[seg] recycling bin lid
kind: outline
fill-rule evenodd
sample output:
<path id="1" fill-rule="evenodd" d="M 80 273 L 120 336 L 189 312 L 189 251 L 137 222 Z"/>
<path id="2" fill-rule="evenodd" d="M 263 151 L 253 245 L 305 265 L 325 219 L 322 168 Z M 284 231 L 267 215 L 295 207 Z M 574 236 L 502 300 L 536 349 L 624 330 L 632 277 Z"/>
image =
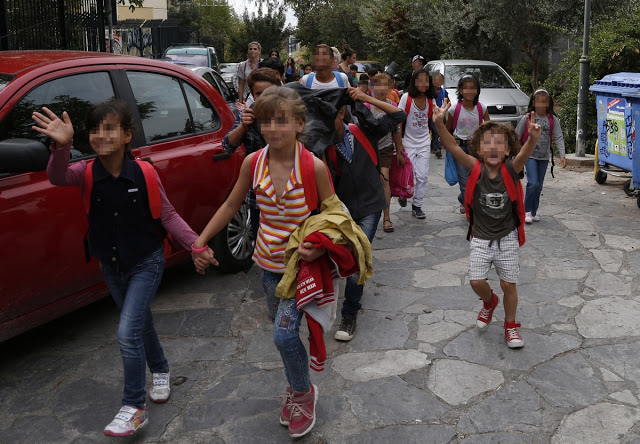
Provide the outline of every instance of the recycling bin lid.
<path id="1" fill-rule="evenodd" d="M 640 97 L 640 73 L 621 72 L 604 76 L 601 80 L 597 80 L 589 89 L 595 92 L 610 92 L 620 94 L 626 96 Z"/>

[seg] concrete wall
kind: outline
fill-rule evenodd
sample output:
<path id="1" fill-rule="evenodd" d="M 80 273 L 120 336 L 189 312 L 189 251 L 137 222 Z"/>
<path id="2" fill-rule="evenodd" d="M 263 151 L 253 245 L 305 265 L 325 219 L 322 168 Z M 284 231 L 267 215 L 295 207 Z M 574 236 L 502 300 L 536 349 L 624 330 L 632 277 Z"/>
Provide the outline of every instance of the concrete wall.
<path id="1" fill-rule="evenodd" d="M 168 0 L 144 0 L 143 7 L 136 7 L 132 13 L 127 6 L 117 6 L 117 14 L 118 20 L 135 19 L 167 19 L 167 8 Z"/>

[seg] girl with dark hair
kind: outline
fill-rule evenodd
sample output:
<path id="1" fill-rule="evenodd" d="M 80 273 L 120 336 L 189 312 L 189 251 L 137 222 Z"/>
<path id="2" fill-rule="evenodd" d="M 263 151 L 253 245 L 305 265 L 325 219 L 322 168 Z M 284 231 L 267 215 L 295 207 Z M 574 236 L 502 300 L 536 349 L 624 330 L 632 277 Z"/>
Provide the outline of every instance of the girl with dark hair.
<path id="1" fill-rule="evenodd" d="M 150 306 L 161 280 L 164 268 L 163 233 L 168 232 L 185 248 L 191 249 L 197 235 L 176 212 L 167 197 L 157 174 L 148 162 L 133 160 L 129 148 L 133 135 L 132 115 L 124 102 L 107 102 L 94 107 L 89 111 L 86 121 L 90 146 L 98 154 L 95 160 L 82 160 L 69 165 L 69 156 L 74 130 L 67 112 L 63 112 L 61 119 L 46 107 L 43 113 L 34 112 L 32 117 L 36 124 L 33 129 L 53 139 L 47 172 L 50 182 L 55 185 L 79 187 L 88 206 L 88 252 L 98 259 L 107 286 L 121 313 L 117 333 L 124 369 L 124 392 L 121 410 L 104 430 L 106 436 L 129 436 L 147 424 L 145 380 L 147 364 L 153 376 L 153 384 L 148 397 L 155 402 L 166 402 L 170 396 L 169 365 L 165 357 L 154 326 Z M 207 247 L 200 249 L 214 261 L 213 252 Z"/>
<path id="2" fill-rule="evenodd" d="M 480 83 L 477 77 L 470 74 L 466 74 L 459 79 L 457 90 L 457 102 L 456 106 L 449 109 L 449 117 L 446 123 L 447 128 L 453 135 L 458 144 L 464 152 L 468 154 L 468 142 L 471 136 L 474 132 L 482 123 L 490 120 L 487 106 L 479 102 L 480 90 Z M 458 175 L 458 180 L 460 191 L 458 198 L 460 205 L 460 212 L 465 214 L 464 201 L 464 196 L 467 182 L 470 172 L 466 167 L 454 158 L 454 161 Z"/>
<path id="3" fill-rule="evenodd" d="M 559 119 L 555 116 L 553 100 L 548 91 L 539 88 L 531 95 L 528 108 L 527 115 L 535 110 L 535 123 L 541 126 L 542 132 L 535 149 L 525 164 L 525 169 L 527 178 L 526 193 L 524 202 L 525 208 L 525 222 L 529 224 L 541 220 L 537 213 L 543 184 L 550 157 L 552 162 L 551 172 L 553 176 L 553 153 L 552 142 L 555 141 L 560 157 L 561 167 L 566 168 L 565 149 L 563 135 Z M 525 132 L 527 122 L 525 114 L 517 125 L 516 132 L 524 145 L 529 135 Z"/>
<path id="4" fill-rule="evenodd" d="M 270 53 L 270 58 L 280 58 L 279 51 L 276 49 L 272 49 Z"/>
<path id="5" fill-rule="evenodd" d="M 432 125 L 432 117 L 436 104 L 434 87 L 429 73 L 426 69 L 422 68 L 417 70 L 412 74 L 408 90 L 400 99 L 399 108 L 406 112 L 407 118 L 403 128 L 401 145 L 406 151 L 414 167 L 415 187 L 412 205 L 412 215 L 418 219 L 425 219 L 426 216 L 422 209 L 423 202 L 426 188 L 432 140 L 430 129 Z M 439 147 L 440 145 L 437 133 L 433 130 L 433 144 Z M 398 199 L 401 206 L 406 206 L 406 200 Z M 398 151 L 403 151 L 400 147 L 396 146 Z"/>
<path id="6" fill-rule="evenodd" d="M 354 87 L 354 80 L 353 76 L 351 72 L 351 67 L 356 61 L 356 51 L 352 49 L 349 45 L 344 45 L 343 51 L 340 56 L 341 58 L 341 62 L 338 66 L 338 71 L 347 75 L 350 85 Z"/>
<path id="7" fill-rule="evenodd" d="M 296 67 L 295 62 L 293 58 L 289 57 L 287 60 L 285 67 L 285 82 L 287 83 L 291 81 L 293 75 L 296 74 Z"/>

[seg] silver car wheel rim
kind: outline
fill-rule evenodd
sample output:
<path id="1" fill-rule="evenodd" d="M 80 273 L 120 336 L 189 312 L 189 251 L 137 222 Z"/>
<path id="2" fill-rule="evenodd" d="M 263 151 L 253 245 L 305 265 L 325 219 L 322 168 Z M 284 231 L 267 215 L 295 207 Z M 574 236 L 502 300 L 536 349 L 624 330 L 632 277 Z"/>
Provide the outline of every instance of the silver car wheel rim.
<path id="1" fill-rule="evenodd" d="M 249 213 L 249 204 L 243 203 L 240 209 L 229 223 L 227 229 L 227 244 L 230 252 L 233 257 L 238 260 L 243 260 L 247 258 L 253 253 L 255 242 L 252 237 L 251 224 Z"/>

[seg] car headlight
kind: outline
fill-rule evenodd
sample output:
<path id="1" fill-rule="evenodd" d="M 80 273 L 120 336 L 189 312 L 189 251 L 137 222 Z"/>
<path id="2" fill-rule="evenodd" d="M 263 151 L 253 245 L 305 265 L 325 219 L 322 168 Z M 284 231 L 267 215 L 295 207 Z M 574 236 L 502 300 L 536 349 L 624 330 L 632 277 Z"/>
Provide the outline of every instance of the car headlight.
<path id="1" fill-rule="evenodd" d="M 528 106 L 529 105 L 523 105 L 521 106 L 517 106 L 517 111 L 519 115 L 523 115 L 527 112 Z"/>

